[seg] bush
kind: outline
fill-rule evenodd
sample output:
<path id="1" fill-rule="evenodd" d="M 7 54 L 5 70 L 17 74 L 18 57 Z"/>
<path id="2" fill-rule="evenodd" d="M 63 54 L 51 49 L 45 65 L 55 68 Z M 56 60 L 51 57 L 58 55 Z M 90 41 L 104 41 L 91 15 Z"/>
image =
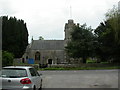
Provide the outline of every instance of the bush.
<path id="1" fill-rule="evenodd" d="M 8 66 L 13 65 L 13 63 L 14 55 L 12 53 L 5 51 L 3 51 L 2 54 L 2 66 L 5 67 L 3 66 Z"/>

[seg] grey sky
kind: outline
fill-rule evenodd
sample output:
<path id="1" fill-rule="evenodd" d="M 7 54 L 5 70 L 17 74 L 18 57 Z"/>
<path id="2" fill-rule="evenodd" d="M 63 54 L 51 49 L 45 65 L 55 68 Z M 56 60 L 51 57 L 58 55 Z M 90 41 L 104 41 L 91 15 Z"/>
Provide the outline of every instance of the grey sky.
<path id="1" fill-rule="evenodd" d="M 32 37 L 32 35 L 34 39 L 38 39 L 39 36 L 43 36 L 46 39 L 56 39 L 56 40 L 60 39 L 64 39 L 64 26 L 68 19 L 71 19 L 70 14 L 70 7 L 71 5 L 72 19 L 73 19 L 75 23 L 79 23 L 81 24 L 85 23 L 89 26 L 92 26 L 93 29 L 97 27 L 101 21 L 102 22 L 105 18 L 105 16 L 104 16 L 107 11 L 113 7 L 113 5 L 117 5 L 119 0 L 0 0 L 0 15 L 3 16 L 3 15 L 14 16 L 19 19 L 23 19 L 27 24 L 27 26 L 29 33 L 29 43 Z"/>

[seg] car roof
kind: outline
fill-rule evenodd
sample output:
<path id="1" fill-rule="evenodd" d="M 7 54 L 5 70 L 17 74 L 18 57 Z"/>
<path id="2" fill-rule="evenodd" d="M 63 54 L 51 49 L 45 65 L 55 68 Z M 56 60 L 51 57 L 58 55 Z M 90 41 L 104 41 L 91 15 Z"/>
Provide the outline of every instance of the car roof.
<path id="1" fill-rule="evenodd" d="M 32 66 L 7 66 L 2 68 L 20 68 L 24 69 L 33 68 Z"/>

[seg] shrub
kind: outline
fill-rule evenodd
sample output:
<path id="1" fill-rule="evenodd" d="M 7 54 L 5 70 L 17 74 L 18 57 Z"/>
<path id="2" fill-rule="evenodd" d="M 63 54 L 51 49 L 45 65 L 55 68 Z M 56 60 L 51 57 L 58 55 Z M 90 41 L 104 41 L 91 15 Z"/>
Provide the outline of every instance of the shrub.
<path id="1" fill-rule="evenodd" d="M 6 51 L 2 51 L 2 66 L 5 67 L 3 66 L 8 66 L 13 65 L 13 63 L 14 55 L 11 53 Z"/>

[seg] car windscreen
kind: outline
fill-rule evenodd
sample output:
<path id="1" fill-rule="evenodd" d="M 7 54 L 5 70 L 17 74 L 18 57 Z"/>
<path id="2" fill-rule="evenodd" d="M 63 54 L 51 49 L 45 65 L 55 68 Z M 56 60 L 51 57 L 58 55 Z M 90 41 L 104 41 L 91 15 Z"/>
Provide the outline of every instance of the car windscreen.
<path id="1" fill-rule="evenodd" d="M 15 68 L 5 68 L 3 69 L 2 70 L 2 77 L 7 78 L 16 78 L 27 77 L 27 73 L 25 69 Z"/>

